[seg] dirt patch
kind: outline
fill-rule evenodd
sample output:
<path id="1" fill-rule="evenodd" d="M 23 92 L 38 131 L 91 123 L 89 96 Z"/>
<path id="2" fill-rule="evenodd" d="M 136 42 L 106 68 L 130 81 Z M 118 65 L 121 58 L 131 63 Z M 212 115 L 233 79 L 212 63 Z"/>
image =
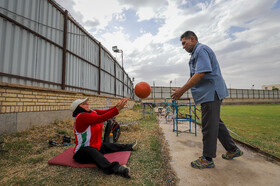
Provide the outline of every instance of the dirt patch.
<path id="1" fill-rule="evenodd" d="M 162 155 L 165 165 L 165 180 L 167 180 L 167 185 L 175 185 L 177 184 L 179 180 L 173 168 L 170 163 L 172 158 L 170 155 L 170 150 L 168 142 L 165 140 L 163 131 L 160 127 L 159 130 L 159 136 L 161 143 L 161 151 Z"/>
<path id="2" fill-rule="evenodd" d="M 131 109 L 126 109 L 122 111 L 121 111 L 119 115 L 117 115 L 116 119 L 119 123 L 120 122 L 126 123 L 132 121 L 136 121 L 140 120 L 142 115 L 141 112 L 138 112 Z"/>

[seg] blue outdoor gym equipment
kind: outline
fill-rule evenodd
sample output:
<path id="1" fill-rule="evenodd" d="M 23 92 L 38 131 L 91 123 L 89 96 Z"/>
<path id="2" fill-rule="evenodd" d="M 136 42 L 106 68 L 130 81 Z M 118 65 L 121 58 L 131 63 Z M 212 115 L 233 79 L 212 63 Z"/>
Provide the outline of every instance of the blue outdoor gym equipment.
<path id="1" fill-rule="evenodd" d="M 197 133 L 197 129 L 196 112 L 196 105 L 192 104 L 190 98 L 185 98 L 187 99 L 172 100 L 173 116 L 173 132 L 175 132 L 176 130 L 177 137 L 179 132 L 181 133 L 184 132 L 189 133 L 194 133 L 196 137 Z M 180 131 L 178 128 L 178 121 L 189 121 L 189 129 L 185 131 Z M 179 107 L 185 107 L 189 108 L 189 113 L 183 115 L 181 114 L 179 112 Z M 195 131 L 193 132 L 191 130 L 191 122 L 194 122 L 195 127 Z M 192 111 L 192 107 L 193 109 L 194 116 L 193 117 L 191 113 Z M 183 104 L 180 103 L 184 102 L 183 103 Z M 180 114 L 180 116 L 178 115 Z"/>

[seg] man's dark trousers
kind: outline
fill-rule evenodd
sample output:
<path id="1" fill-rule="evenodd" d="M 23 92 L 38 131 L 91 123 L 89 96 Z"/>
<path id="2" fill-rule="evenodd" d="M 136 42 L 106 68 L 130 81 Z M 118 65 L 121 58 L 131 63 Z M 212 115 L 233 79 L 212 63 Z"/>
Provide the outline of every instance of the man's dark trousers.
<path id="1" fill-rule="evenodd" d="M 223 122 L 220 118 L 220 107 L 222 102 L 223 101 L 218 98 L 216 91 L 214 101 L 210 102 L 203 103 L 201 104 L 202 118 L 202 123 L 203 145 L 203 156 L 211 158 L 215 158 L 216 156 L 217 144 L 217 138 L 219 139 L 224 148 L 228 151 L 234 151 L 238 148 L 237 147 L 233 141 L 224 123 Z"/>

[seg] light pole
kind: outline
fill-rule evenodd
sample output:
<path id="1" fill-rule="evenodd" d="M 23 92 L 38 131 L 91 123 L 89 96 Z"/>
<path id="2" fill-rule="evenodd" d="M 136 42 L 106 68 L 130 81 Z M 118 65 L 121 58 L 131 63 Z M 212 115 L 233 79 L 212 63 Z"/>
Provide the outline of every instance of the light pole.
<path id="1" fill-rule="evenodd" d="M 254 98 L 254 84 L 252 85 L 253 95 L 253 100 Z"/>
<path id="2" fill-rule="evenodd" d="M 112 49 L 115 53 L 121 53 L 122 55 L 122 69 L 123 67 L 123 50 L 119 49 L 118 48 L 117 46 L 113 46 Z"/>
<path id="3" fill-rule="evenodd" d="M 171 96 L 171 87 L 172 81 L 170 81 L 170 98 Z"/>
<path id="4" fill-rule="evenodd" d="M 124 79 L 125 74 L 123 66 L 123 50 L 119 49 L 118 48 L 117 46 L 113 46 L 112 49 L 113 51 L 117 53 L 121 53 L 122 55 L 122 64 L 123 78 L 123 98 L 125 96 L 124 91 L 125 87 L 124 89 L 125 86 Z"/>

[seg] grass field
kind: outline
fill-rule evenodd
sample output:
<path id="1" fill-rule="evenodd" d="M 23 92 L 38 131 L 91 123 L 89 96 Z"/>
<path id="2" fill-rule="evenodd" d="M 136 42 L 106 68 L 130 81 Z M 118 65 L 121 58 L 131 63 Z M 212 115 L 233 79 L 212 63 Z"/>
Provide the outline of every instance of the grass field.
<path id="1" fill-rule="evenodd" d="M 280 104 L 268 104 L 266 105 L 223 105 L 221 109 L 221 118 L 229 129 L 233 131 L 240 136 L 231 135 L 242 141 L 247 142 L 254 145 L 258 147 L 262 150 L 274 155 L 280 158 Z"/>
<path id="2" fill-rule="evenodd" d="M 221 118 L 230 130 L 237 134 L 237 135 L 230 133 L 233 137 L 241 141 L 254 145 L 262 150 L 280 158 L 280 104 L 261 104 L 257 105 L 222 105 L 221 110 Z M 181 113 L 186 113 L 185 108 L 181 107 L 179 111 Z M 198 111 L 197 115 L 201 118 L 201 115 Z M 200 106 L 197 107 L 200 109 Z M 192 112 L 193 118 L 194 116 Z"/>
<path id="3" fill-rule="evenodd" d="M 131 179 L 127 179 L 116 175 L 106 175 L 96 168 L 77 168 L 49 165 L 47 163 L 50 159 L 64 151 L 69 146 L 57 147 L 48 147 L 48 140 L 58 140 L 57 134 L 66 135 L 73 137 L 73 121 L 60 122 L 58 121 L 47 126 L 39 127 L 35 127 L 29 130 L 9 135 L 3 135 L 0 141 L 4 141 L 3 149 L 9 151 L 4 153 L 0 153 L 0 185 L 164 185 L 176 183 L 176 177 L 171 168 L 168 162 L 169 158 L 167 147 L 162 145 L 163 141 L 161 131 L 155 117 L 140 119 L 142 114 L 138 111 L 128 110 L 123 112 L 118 116 L 117 120 L 131 121 L 132 120 L 137 123 L 129 126 L 121 126 L 121 134 L 118 143 L 132 143 L 135 139 L 138 140 L 138 149 L 132 152 L 129 160 L 127 164 L 131 171 Z"/>

